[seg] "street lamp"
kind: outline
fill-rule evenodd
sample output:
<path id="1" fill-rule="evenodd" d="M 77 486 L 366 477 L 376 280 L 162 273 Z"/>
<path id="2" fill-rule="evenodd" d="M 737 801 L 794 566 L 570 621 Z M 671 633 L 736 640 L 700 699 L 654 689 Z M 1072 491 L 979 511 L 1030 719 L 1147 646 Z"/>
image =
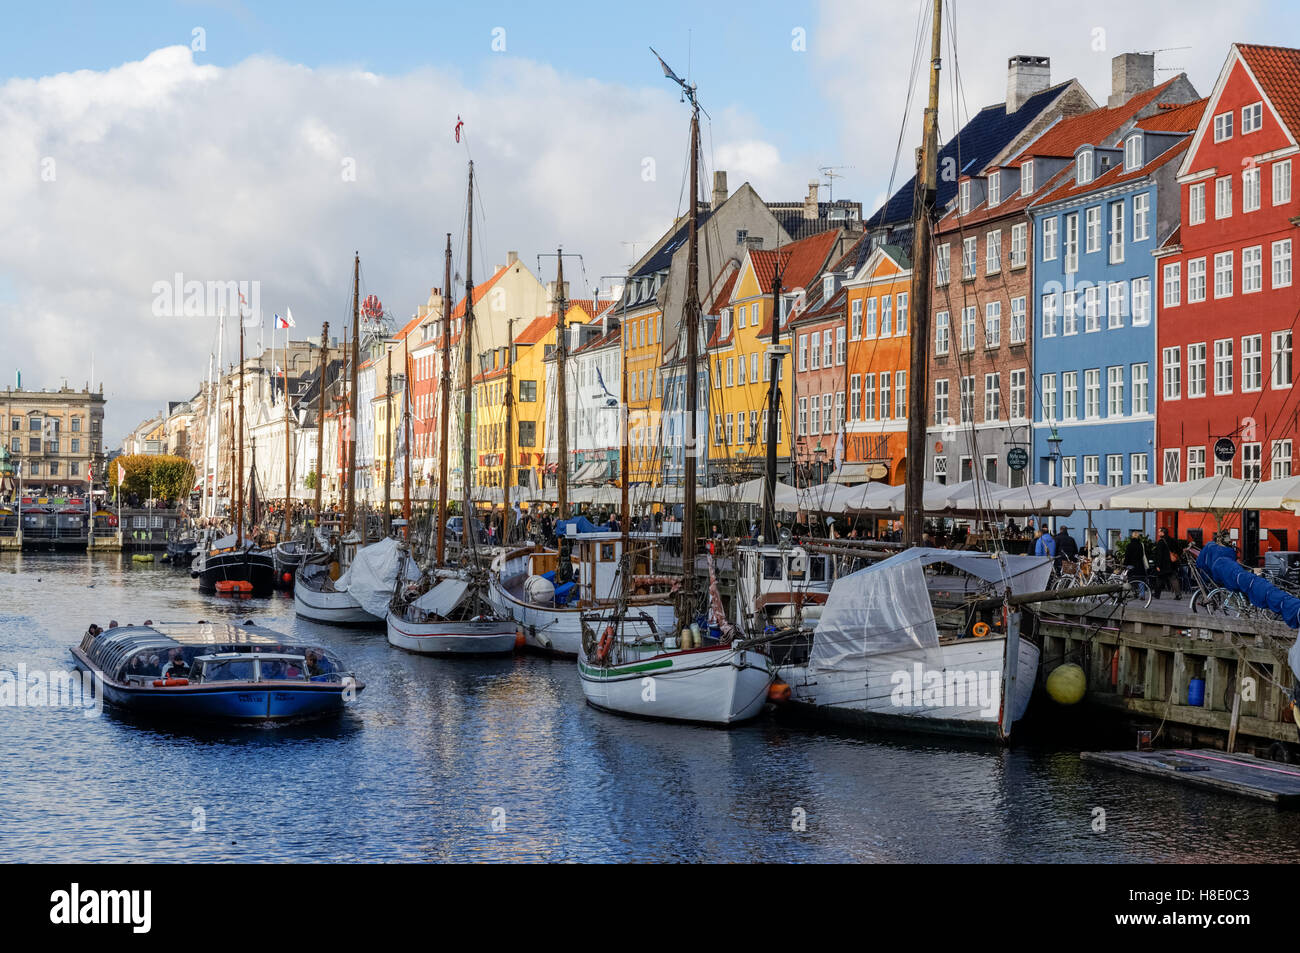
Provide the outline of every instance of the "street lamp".
<path id="1" fill-rule="evenodd" d="M 1056 481 L 1059 475 L 1060 463 L 1062 457 L 1060 447 L 1062 440 L 1057 429 L 1054 425 L 1050 431 L 1047 440 L 1049 447 L 1049 455 L 1053 462 L 1053 485 L 1061 485 Z"/>

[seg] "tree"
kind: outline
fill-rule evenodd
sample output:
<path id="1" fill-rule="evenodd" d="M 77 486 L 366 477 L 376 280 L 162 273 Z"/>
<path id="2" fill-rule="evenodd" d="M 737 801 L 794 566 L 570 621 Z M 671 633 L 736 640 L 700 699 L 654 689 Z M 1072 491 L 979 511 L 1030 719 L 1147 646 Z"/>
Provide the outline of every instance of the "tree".
<path id="1" fill-rule="evenodd" d="M 195 469 L 192 463 L 181 457 L 170 455 L 156 456 L 150 474 L 154 498 L 172 501 L 186 499 L 194 485 Z"/>
<path id="2" fill-rule="evenodd" d="M 317 476 L 314 470 L 308 472 L 304 478 L 303 483 L 304 487 L 309 490 L 315 490 L 317 485 Z"/>

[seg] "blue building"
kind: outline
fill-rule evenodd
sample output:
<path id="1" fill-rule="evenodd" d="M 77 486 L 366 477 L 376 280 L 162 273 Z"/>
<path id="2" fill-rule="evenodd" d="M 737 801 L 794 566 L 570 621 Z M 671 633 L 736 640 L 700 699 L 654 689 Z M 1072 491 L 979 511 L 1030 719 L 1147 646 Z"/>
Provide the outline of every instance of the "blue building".
<path id="1" fill-rule="evenodd" d="M 1035 236 L 1033 369 L 1038 395 L 1033 426 L 1033 462 L 1037 480 L 1062 487 L 1087 482 L 1119 486 L 1154 480 L 1156 387 L 1160 386 L 1156 331 L 1159 289 L 1154 252 L 1179 225 L 1180 210 L 1176 171 L 1203 103 L 1160 111 L 1105 136 L 1106 145 L 1081 144 L 1055 186 L 1030 209 Z M 1151 532 L 1143 514 L 1101 510 L 1090 515 L 1108 549 L 1132 528 Z M 1062 520 L 1081 542 L 1090 514 L 1076 513 Z"/>

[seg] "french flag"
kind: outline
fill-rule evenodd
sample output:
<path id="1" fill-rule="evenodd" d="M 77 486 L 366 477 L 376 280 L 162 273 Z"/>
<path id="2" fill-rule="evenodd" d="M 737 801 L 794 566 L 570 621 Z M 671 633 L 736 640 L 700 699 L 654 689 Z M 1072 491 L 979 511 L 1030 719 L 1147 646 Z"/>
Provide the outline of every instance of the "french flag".
<path id="1" fill-rule="evenodd" d="M 296 326 L 292 316 L 291 309 L 286 309 L 286 316 L 281 317 L 278 313 L 274 315 L 275 329 L 288 329 Z"/>

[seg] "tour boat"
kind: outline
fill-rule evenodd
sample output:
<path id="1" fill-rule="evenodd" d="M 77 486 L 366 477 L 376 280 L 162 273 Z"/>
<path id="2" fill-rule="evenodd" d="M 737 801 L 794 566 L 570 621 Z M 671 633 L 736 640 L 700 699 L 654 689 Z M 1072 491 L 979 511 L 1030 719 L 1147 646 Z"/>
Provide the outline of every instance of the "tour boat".
<path id="1" fill-rule="evenodd" d="M 338 713 L 365 688 L 332 652 L 318 645 L 293 642 L 281 633 L 257 625 L 216 622 L 158 623 L 122 626 L 95 634 L 92 629 L 71 652 L 78 668 L 96 677 L 106 702 L 124 709 L 155 716 L 246 722 L 275 722 L 315 718 Z"/>

